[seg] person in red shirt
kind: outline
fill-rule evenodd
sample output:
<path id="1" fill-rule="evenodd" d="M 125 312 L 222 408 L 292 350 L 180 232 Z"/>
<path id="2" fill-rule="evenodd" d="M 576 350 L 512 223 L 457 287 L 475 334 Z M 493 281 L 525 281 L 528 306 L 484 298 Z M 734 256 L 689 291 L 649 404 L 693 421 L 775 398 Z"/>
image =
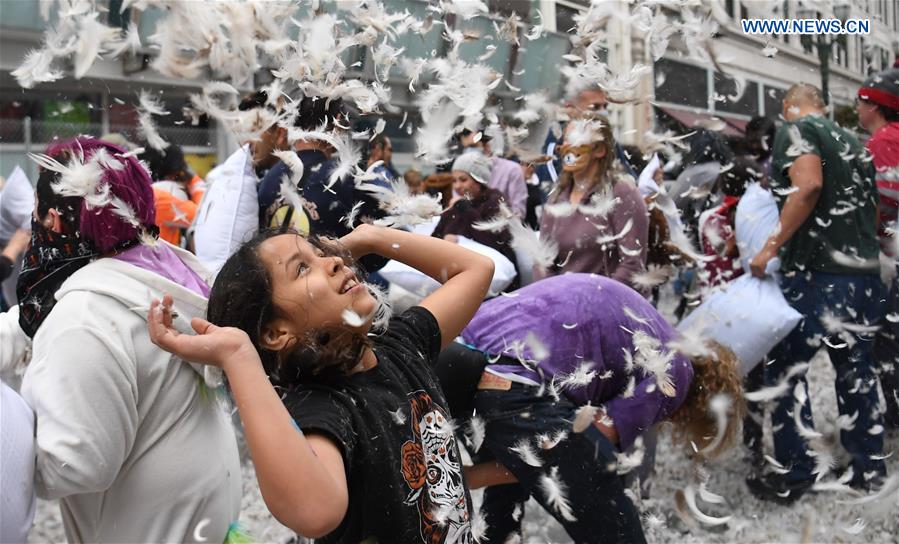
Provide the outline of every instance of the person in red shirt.
<path id="1" fill-rule="evenodd" d="M 857 110 L 860 125 L 871 134 L 866 147 L 871 154 L 876 171 L 876 184 L 880 198 L 879 215 L 879 228 L 883 253 L 892 258 L 894 266 L 899 255 L 899 238 L 895 235 L 899 216 L 899 66 L 869 77 L 858 91 Z M 895 428 L 899 427 L 899 333 L 899 325 L 885 318 L 873 351 L 881 367 L 881 383 L 886 403 L 885 424 Z M 892 283 L 887 312 L 888 317 L 899 312 L 899 273 Z"/>
<path id="2" fill-rule="evenodd" d="M 734 160 L 733 167 L 720 174 L 717 181 L 718 187 L 723 195 L 723 202 L 718 206 L 703 213 L 699 220 L 699 237 L 703 254 L 713 259 L 703 262 L 703 271 L 700 275 L 701 283 L 712 287 L 728 283 L 743 273 L 735 236 L 735 224 L 736 208 L 749 183 L 761 181 L 763 168 L 751 159 L 739 157 Z"/>

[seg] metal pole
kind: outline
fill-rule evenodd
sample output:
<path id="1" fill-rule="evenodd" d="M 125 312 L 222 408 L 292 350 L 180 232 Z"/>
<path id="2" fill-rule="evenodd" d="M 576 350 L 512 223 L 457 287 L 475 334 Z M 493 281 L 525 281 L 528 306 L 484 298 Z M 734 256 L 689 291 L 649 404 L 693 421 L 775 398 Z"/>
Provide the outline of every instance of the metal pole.
<path id="1" fill-rule="evenodd" d="M 821 89 L 825 105 L 829 105 L 830 101 L 829 92 L 829 67 L 831 48 L 833 42 L 829 41 L 823 35 L 819 35 L 818 40 L 817 47 L 819 58 L 821 74 Z"/>
<path id="2" fill-rule="evenodd" d="M 30 116 L 25 116 L 23 120 L 24 143 L 26 160 L 25 161 L 27 170 L 29 175 L 29 179 L 36 183 L 37 178 L 36 165 L 33 161 L 27 159 L 28 155 L 32 152 L 32 121 Z"/>

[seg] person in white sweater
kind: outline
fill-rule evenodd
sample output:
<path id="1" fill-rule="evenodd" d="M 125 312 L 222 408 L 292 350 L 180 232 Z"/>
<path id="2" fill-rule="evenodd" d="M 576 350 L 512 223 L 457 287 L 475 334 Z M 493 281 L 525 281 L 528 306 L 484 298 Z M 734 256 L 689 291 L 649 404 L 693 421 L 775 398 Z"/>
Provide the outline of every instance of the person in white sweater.
<path id="1" fill-rule="evenodd" d="M 187 252 L 153 238 L 154 209 L 150 178 L 141 165 L 119 148 L 97 140 L 79 139 L 78 144 L 64 143 L 47 152 L 69 168 L 45 160 L 38 184 L 32 247 L 27 251 L 19 284 L 21 329 L 33 339 L 33 354 L 23 379 L 22 395 L 35 412 L 36 430 L 34 487 L 39 498 L 60 500 L 67 539 L 71 542 L 223 542 L 232 523 L 237 521 L 242 493 L 239 456 L 230 416 L 198 366 L 177 363 L 172 355 L 152 345 L 145 326 L 150 298 L 177 291 L 179 326 L 189 330 L 189 319 L 205 314 L 208 278 L 197 260 Z M 78 196 L 60 197 L 52 187 L 72 188 L 69 177 L 81 161 L 103 172 L 86 191 L 92 202 Z"/>

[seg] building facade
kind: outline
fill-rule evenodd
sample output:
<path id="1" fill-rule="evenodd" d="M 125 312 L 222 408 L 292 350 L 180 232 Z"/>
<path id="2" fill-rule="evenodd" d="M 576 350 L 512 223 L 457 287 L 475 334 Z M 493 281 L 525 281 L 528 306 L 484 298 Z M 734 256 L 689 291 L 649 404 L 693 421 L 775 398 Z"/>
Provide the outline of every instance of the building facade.
<path id="1" fill-rule="evenodd" d="M 607 60 L 614 71 L 625 72 L 638 63 L 653 66 L 653 76 L 640 81 L 640 95 L 649 98 L 640 104 L 611 105 L 609 113 L 621 142 L 640 145 L 646 131 L 662 128 L 686 130 L 713 115 L 725 121 L 724 133 L 738 138 L 749 119 L 758 115 L 778 117 L 783 91 L 798 80 L 820 85 L 820 64 L 816 50 L 797 36 L 749 36 L 741 32 L 740 19 L 752 16 L 760 4 L 776 7 L 775 17 L 797 17 L 802 6 L 799 0 L 756 2 L 749 0 L 705 0 L 719 31 L 711 43 L 720 68 L 688 57 L 684 44 L 674 38 L 663 58 L 653 63 L 645 37 L 624 18 L 609 19 Z M 42 18 L 38 1 L 0 2 L 0 175 L 5 175 L 18 163 L 34 176 L 34 166 L 24 158 L 27 151 L 41 151 L 51 138 L 86 133 L 120 132 L 136 138 L 135 106 L 139 90 L 160 90 L 171 115 L 157 118 L 163 137 L 182 146 L 200 173 L 225 156 L 237 143 L 211 120 L 194 127 L 180 115 L 181 106 L 189 103 L 189 94 L 199 89 L 199 82 L 166 78 L 146 66 L 154 51 L 146 46 L 139 55 L 97 61 L 83 79 L 68 78 L 22 90 L 10 75 L 30 49 L 38 47 L 47 24 Z M 494 90 L 494 103 L 507 113 L 515 110 L 518 97 L 540 90 L 555 100 L 562 100 L 564 82 L 560 70 L 571 47 L 570 35 L 577 15 L 589 8 L 590 0 L 484 0 L 491 12 L 465 21 L 447 17 L 447 24 L 482 38 L 462 44 L 459 51 L 463 60 L 485 63 L 504 76 L 505 83 Z M 869 18 L 872 32 L 866 36 L 843 36 L 833 45 L 830 66 L 830 97 L 835 111 L 850 105 L 863 78 L 892 64 L 899 34 L 899 2 L 892 0 L 866 0 L 851 3 L 851 18 Z M 411 167 L 429 170 L 415 161 L 413 134 L 419 119 L 407 78 L 398 65 L 388 74 L 394 110 L 385 113 L 387 135 L 393 139 L 395 165 L 401 170 Z M 132 8 L 119 15 L 122 0 L 99 0 L 108 4 L 107 25 L 126 27 L 129 21 L 137 22 L 145 47 L 162 14 L 151 8 L 144 13 Z M 393 46 L 404 48 L 403 56 L 410 58 L 446 55 L 447 44 L 436 24 L 426 35 L 402 35 Z M 364 48 L 356 47 L 345 58 L 351 77 L 374 78 L 373 65 Z M 428 3 L 422 0 L 383 0 L 389 12 L 405 11 L 423 19 L 429 15 Z M 516 15 L 519 19 L 517 44 L 498 38 L 494 29 Z M 627 0 L 602 0 L 625 15 L 634 5 Z M 324 2 L 323 9 L 347 17 L 335 2 Z M 537 24 L 545 31 L 532 40 L 525 36 Z M 256 84 L 266 84 L 267 70 L 261 69 Z M 778 50 L 771 58 L 765 57 L 762 50 L 773 47 Z M 668 15 L 675 22 L 680 15 L 671 11 Z"/>

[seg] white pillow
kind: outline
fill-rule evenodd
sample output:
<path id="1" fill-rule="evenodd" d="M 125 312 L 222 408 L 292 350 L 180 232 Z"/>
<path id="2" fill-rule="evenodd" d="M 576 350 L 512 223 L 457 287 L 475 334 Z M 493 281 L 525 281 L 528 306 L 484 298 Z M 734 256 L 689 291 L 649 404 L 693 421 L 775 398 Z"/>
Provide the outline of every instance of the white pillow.
<path id="1" fill-rule="evenodd" d="M 233 153 L 226 161 L 209 172 L 207 176 L 207 190 L 202 201 L 194 223 L 194 239 L 196 255 L 206 269 L 216 275 L 229 257 L 258 231 L 258 220 L 259 214 L 257 190 L 258 180 L 253 167 L 252 156 L 248 146 L 244 146 Z"/>
<path id="2" fill-rule="evenodd" d="M 385 280 L 417 295 L 423 297 L 436 290 L 440 285 L 437 281 L 415 269 L 398 261 L 391 260 L 382 268 L 378 272 Z M 487 296 L 496 296 L 514 280 L 516 271 L 512 262 L 496 250 L 460 235 L 458 245 L 489 257 L 494 261 L 495 267 L 494 275 Z"/>
<path id="3" fill-rule="evenodd" d="M 34 187 L 20 167 L 16 166 L 8 178 L 0 193 L 0 240 L 5 241 L 9 240 L 16 231 L 20 229 L 30 230 L 31 219 L 35 204 Z"/>
<path id="4" fill-rule="evenodd" d="M 744 376 L 764 359 L 767 353 L 790 333 L 803 316 L 788 304 L 774 277 L 770 276 L 760 279 L 746 273 L 722 288 L 714 291 L 691 313 L 677 327 L 679 331 L 697 332 L 730 348 L 739 358 Z"/>
<path id="5" fill-rule="evenodd" d="M 735 217 L 735 236 L 744 270 L 749 271 L 749 264 L 753 257 L 762 249 L 779 222 L 779 211 L 775 200 L 772 194 L 757 183 L 749 184 L 737 207 Z M 779 258 L 774 258 L 769 265 L 768 270 L 773 271 L 779 269 Z"/>

